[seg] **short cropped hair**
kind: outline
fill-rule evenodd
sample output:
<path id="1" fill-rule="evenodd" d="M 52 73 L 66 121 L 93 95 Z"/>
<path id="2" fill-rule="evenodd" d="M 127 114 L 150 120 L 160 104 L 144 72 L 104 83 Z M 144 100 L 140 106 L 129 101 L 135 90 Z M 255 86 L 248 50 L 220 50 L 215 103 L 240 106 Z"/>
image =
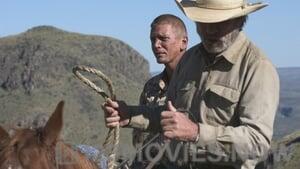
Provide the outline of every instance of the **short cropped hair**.
<path id="1" fill-rule="evenodd" d="M 151 29 L 155 28 L 157 25 L 164 24 L 169 24 L 173 26 L 174 29 L 175 27 L 177 34 L 177 36 L 187 37 L 187 30 L 185 25 L 183 21 L 178 17 L 174 15 L 170 14 L 162 14 L 155 18 L 151 24 Z"/>

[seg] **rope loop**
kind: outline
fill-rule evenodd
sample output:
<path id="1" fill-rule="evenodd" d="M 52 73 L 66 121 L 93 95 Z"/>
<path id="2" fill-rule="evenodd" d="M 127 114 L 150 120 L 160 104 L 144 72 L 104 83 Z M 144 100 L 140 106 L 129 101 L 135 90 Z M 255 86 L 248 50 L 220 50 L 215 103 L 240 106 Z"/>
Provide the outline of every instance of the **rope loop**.
<path id="1" fill-rule="evenodd" d="M 105 99 L 105 101 L 109 98 L 115 100 L 115 90 L 114 90 L 112 82 L 105 74 L 98 70 L 97 69 L 85 66 L 76 66 L 73 68 L 73 72 L 78 79 L 82 81 L 91 88 L 99 94 Z M 94 83 L 82 75 L 79 71 L 83 71 L 91 73 L 96 75 L 101 78 L 104 82 L 106 82 L 110 95 L 110 96 L 107 95 L 103 89 L 99 87 Z"/>
<path id="2" fill-rule="evenodd" d="M 99 94 L 105 99 L 106 102 L 110 97 L 113 101 L 114 100 L 116 99 L 115 92 L 112 82 L 105 74 L 98 70 L 97 69 L 86 66 L 74 66 L 73 71 L 74 75 L 85 84 L 91 88 Z M 116 166 L 116 155 L 117 149 L 119 144 L 120 130 L 119 126 L 118 126 L 114 128 L 110 128 L 108 132 L 105 140 L 103 144 L 103 147 L 106 152 L 108 152 L 108 168 L 110 169 L 114 169 Z M 110 95 L 109 95 L 101 88 L 87 78 L 82 75 L 79 71 L 83 71 L 91 73 L 101 78 L 107 85 Z"/>

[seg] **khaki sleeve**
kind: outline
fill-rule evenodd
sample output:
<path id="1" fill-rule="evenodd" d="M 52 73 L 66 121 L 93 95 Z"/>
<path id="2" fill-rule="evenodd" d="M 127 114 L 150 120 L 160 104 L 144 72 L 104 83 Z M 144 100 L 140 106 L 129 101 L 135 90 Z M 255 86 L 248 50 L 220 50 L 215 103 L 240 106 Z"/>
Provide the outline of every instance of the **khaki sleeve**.
<path id="1" fill-rule="evenodd" d="M 275 67 L 266 59 L 257 61 L 249 67 L 249 69 L 245 78 L 239 102 L 236 110 L 237 112 L 240 125 L 235 127 L 231 126 L 217 126 L 219 127 L 199 123 L 200 130 L 199 137 L 199 141 L 196 143 L 197 147 L 202 147 L 205 153 L 219 156 L 236 164 L 238 161 L 244 163 L 246 160 L 259 161 L 266 156 L 269 149 L 273 131 L 273 124 L 279 100 L 279 79 Z"/>
<path id="2" fill-rule="evenodd" d="M 137 114 L 135 115 L 131 115 L 130 122 L 128 126 L 129 127 L 135 128 L 141 130 L 146 130 L 148 128 L 149 124 L 149 119 L 145 118 L 144 114 L 142 111 L 135 113 L 132 112 L 135 110 L 131 111 L 131 114 Z M 144 86 L 144 87 L 139 99 L 139 103 L 140 107 L 142 104 L 143 106 L 146 105 L 146 92 L 148 83 L 147 82 Z"/>
<path id="3" fill-rule="evenodd" d="M 130 111 L 133 115 L 131 116 L 130 121 L 127 127 L 133 128 L 137 128 L 143 130 L 143 131 L 160 132 L 161 130 L 160 120 L 160 116 L 162 111 L 166 110 L 166 106 L 159 106 L 153 107 L 145 105 L 141 105 L 143 106 L 133 107 L 135 106 L 130 107 Z"/>
<path id="4" fill-rule="evenodd" d="M 131 116 L 130 121 L 127 127 L 139 129 L 143 131 L 147 131 L 158 132 L 161 130 L 160 123 L 160 113 L 157 113 L 163 111 L 165 108 L 165 106 L 159 106 L 155 107 L 147 106 L 146 104 L 147 102 L 145 93 L 146 95 L 147 86 L 148 84 L 146 83 L 140 97 L 140 105 L 138 106 L 130 106 L 130 108 Z"/>
<path id="5" fill-rule="evenodd" d="M 137 128 L 133 128 L 132 135 L 132 143 L 135 147 L 140 143 L 142 142 L 142 137 L 141 139 L 142 130 Z M 139 105 L 145 105 L 146 103 L 146 95 L 145 91 L 147 87 L 147 82 L 144 86 L 144 87 L 139 99 Z"/>

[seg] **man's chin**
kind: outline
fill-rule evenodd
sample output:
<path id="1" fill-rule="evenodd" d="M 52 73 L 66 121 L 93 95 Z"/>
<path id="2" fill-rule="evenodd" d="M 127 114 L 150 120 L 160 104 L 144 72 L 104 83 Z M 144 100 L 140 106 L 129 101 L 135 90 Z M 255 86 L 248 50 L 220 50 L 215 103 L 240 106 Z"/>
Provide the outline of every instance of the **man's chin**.
<path id="1" fill-rule="evenodd" d="M 163 64 L 164 62 L 161 60 L 160 60 L 155 61 L 159 64 Z"/>
<path id="2" fill-rule="evenodd" d="M 167 61 L 163 58 L 157 58 L 156 61 L 158 64 L 163 64 Z"/>
<path id="3" fill-rule="evenodd" d="M 166 57 L 162 56 L 156 56 L 156 59 L 157 63 L 164 63 L 164 62 L 166 59 Z"/>
<path id="4" fill-rule="evenodd" d="M 226 50 L 226 47 L 224 46 L 216 46 L 208 45 L 204 45 L 205 50 L 209 53 L 212 54 L 218 54 Z"/>

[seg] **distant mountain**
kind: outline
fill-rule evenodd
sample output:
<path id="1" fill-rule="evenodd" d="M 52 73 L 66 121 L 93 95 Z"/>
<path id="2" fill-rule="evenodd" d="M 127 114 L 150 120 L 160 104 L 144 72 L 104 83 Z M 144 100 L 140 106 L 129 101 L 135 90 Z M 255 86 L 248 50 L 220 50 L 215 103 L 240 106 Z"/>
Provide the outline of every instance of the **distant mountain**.
<path id="1" fill-rule="evenodd" d="M 150 76 L 148 62 L 137 52 L 132 48 L 123 42 L 119 40 L 103 36 L 85 35 L 77 33 L 68 32 L 51 26 L 39 26 L 17 35 L 0 38 L 0 107 L 1 113 L 0 120 L 0 124 L 8 126 L 12 126 L 11 121 L 19 121 L 18 126 L 26 125 L 26 121 L 32 121 L 40 113 L 48 114 L 53 111 L 57 103 L 61 100 L 65 100 L 66 104 L 64 119 L 65 120 L 64 131 L 65 138 L 72 143 L 84 143 L 94 145 L 99 147 L 102 143 L 107 130 L 104 125 L 103 114 L 101 107 L 103 100 L 101 96 L 92 91 L 72 75 L 72 68 L 76 65 L 86 65 L 96 68 L 100 70 L 111 78 L 115 86 L 117 97 L 120 99 L 125 99 L 129 103 L 137 103 L 139 95 L 142 89 L 144 83 Z M 122 138 L 127 141 L 122 143 L 129 145 L 130 139 L 130 135 L 128 130 L 122 130 L 128 134 L 123 134 Z M 99 79 L 94 76 L 89 76 L 95 83 L 104 85 Z"/>
<path id="2" fill-rule="evenodd" d="M 275 122 L 274 131 L 274 138 L 277 139 L 296 131 L 300 130 L 300 122 L 299 124 L 300 118 L 300 68 L 278 68 L 278 72 L 280 77 L 280 103 L 278 111 Z"/>
<path id="3" fill-rule="evenodd" d="M 295 67 L 291 68 L 278 68 L 278 72 L 280 77 L 280 105 L 275 119 L 274 130 L 274 138 L 272 144 L 272 150 L 273 154 L 272 158 L 273 165 L 270 169 L 299 169 L 300 161 L 299 162 L 300 154 L 300 99 L 300 68 Z"/>

